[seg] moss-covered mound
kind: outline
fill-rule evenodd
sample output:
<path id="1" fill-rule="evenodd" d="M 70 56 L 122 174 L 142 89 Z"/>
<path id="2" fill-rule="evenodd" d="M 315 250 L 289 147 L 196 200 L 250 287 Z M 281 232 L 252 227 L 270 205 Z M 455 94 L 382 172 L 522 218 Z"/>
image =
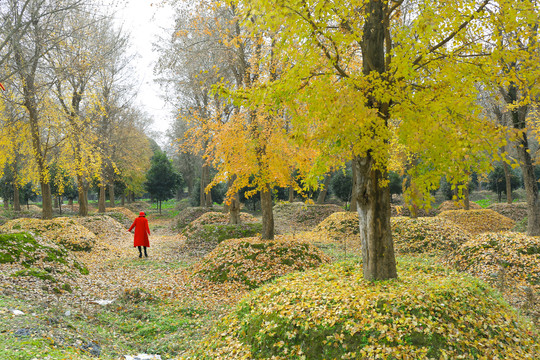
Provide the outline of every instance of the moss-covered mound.
<path id="1" fill-rule="evenodd" d="M 302 202 L 296 202 L 292 203 L 282 202 L 275 205 L 273 209 L 276 232 L 277 234 L 293 233 L 310 230 L 330 215 L 336 212 L 342 212 L 343 208 L 333 204 L 325 204 L 321 205 L 315 204 L 306 204 Z"/>
<path id="2" fill-rule="evenodd" d="M 204 214 L 212 211 L 212 209 L 203 207 L 188 207 L 180 212 L 175 219 L 175 224 L 176 222 L 175 228 L 178 230 L 182 230 L 192 222 Z"/>
<path id="3" fill-rule="evenodd" d="M 470 238 L 469 233 L 454 223 L 441 217 L 424 217 L 418 218 L 396 217 L 391 219 L 392 233 L 396 252 L 403 254 L 410 253 L 446 253 L 456 249 Z"/>
<path id="4" fill-rule="evenodd" d="M 69 251 L 62 246 L 38 237 L 34 237 L 32 234 L 24 232 L 17 233 L 8 233 L 0 234 L 0 264 L 10 264 L 21 265 L 25 270 L 20 270 L 17 274 L 22 276 L 29 275 L 44 274 L 51 273 L 70 274 L 74 271 L 83 274 L 87 274 L 88 270 L 71 255 Z M 48 274 L 47 278 L 52 276 Z"/>
<path id="5" fill-rule="evenodd" d="M 450 200 L 449 201 L 445 201 L 438 206 L 436 210 L 437 213 L 440 213 L 444 211 L 457 210 L 463 210 L 464 208 L 463 202 L 457 202 Z M 471 201 L 470 203 L 469 201 L 469 206 L 470 210 L 482 209 L 483 208 L 479 205 Z"/>
<path id="6" fill-rule="evenodd" d="M 472 234 L 478 234 L 488 232 L 506 231 L 512 229 L 515 224 L 513 220 L 502 215 L 490 209 L 482 209 L 478 210 L 451 210 L 442 212 L 437 216 L 451 221 Z"/>
<path id="7" fill-rule="evenodd" d="M 524 201 L 519 203 L 514 203 L 510 204 L 504 203 L 496 203 L 489 206 L 486 208 L 492 210 L 515 221 L 516 223 L 521 221 L 527 217 L 527 205 Z"/>
<path id="8" fill-rule="evenodd" d="M 537 330 L 523 319 L 484 283 L 467 276 L 430 264 L 423 264 L 415 260 L 399 263 L 399 280 L 368 282 L 363 279 L 361 266 L 349 263 L 339 263 L 312 271 L 287 276 L 257 290 L 239 304 L 233 313 L 225 317 L 205 341 L 186 358 L 196 359 L 307 359 L 311 360 L 334 359 L 537 359 L 540 349 Z"/>
<path id="9" fill-rule="evenodd" d="M 107 215 L 114 219 L 121 224 L 128 227 L 130 226 L 138 215 L 126 208 L 122 207 L 117 207 L 113 208 L 109 208 L 105 213 L 105 215 Z"/>
<path id="10" fill-rule="evenodd" d="M 206 212 L 190 223 L 182 230 L 182 234 L 188 239 L 201 230 L 206 225 L 224 225 L 228 224 L 229 220 L 229 214 L 225 213 L 217 212 Z M 247 213 L 240 213 L 240 219 L 241 223 L 255 223 L 259 221 L 251 215 Z"/>
<path id="11" fill-rule="evenodd" d="M 251 288 L 255 288 L 268 281 L 291 272 L 304 270 L 317 267 L 324 263 L 330 262 L 329 258 L 316 247 L 308 243 L 301 242 L 285 236 L 281 236 L 272 241 L 262 240 L 257 238 L 232 239 L 223 242 L 203 259 L 195 268 L 195 273 L 213 282 L 223 283 L 228 282 L 239 283 Z"/>
<path id="12" fill-rule="evenodd" d="M 540 313 L 540 296 L 530 296 L 532 289 L 532 294 L 540 294 L 540 238 L 527 236 L 523 234 L 512 232 L 502 232 L 498 233 L 487 233 L 476 236 L 464 244 L 447 258 L 447 262 L 459 270 L 464 271 L 487 281 L 499 289 L 512 304 L 527 308 L 534 313 Z"/>
<path id="13" fill-rule="evenodd" d="M 34 234 L 62 245 L 71 250 L 76 251 L 90 251 L 96 243 L 96 236 L 86 228 L 78 224 L 75 220 L 67 218 L 57 218 L 52 220 L 26 219 L 21 218 L 10 221 L 0 227 L 0 231 L 4 232 L 21 231 L 26 231 Z"/>

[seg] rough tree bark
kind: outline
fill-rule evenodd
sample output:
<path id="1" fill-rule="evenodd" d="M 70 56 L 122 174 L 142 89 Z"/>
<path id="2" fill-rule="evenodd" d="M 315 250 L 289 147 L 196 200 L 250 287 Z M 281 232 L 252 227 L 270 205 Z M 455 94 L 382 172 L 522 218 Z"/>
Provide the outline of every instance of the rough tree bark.
<path id="1" fill-rule="evenodd" d="M 261 201 L 262 219 L 262 240 L 270 240 L 274 239 L 274 226 L 273 209 L 273 205 L 272 194 L 270 185 L 266 185 L 265 189 L 260 192 Z"/>
<path id="2" fill-rule="evenodd" d="M 114 184 L 109 184 L 109 197 L 110 207 L 114 208 L 115 206 L 115 197 L 114 188 Z"/>
<path id="3" fill-rule="evenodd" d="M 376 280 L 396 278 L 397 274 L 393 243 L 390 222 L 390 190 L 388 186 L 383 187 L 379 185 L 389 177 L 386 170 L 373 169 L 374 160 L 369 151 L 365 156 L 354 156 L 353 161 L 353 169 L 356 168 L 357 182 L 354 187 L 357 195 L 356 202 L 359 219 L 360 235 L 362 247 L 363 267 L 363 275 L 366 280 Z M 368 76 L 375 72 L 382 74 L 386 71 L 385 56 L 385 36 L 387 32 L 385 14 L 385 2 L 372 0 L 366 4 L 367 17 L 365 21 L 362 41 L 363 73 Z M 389 103 L 382 102 L 373 95 L 374 89 L 369 89 L 367 106 L 378 110 L 378 115 L 387 125 L 389 114 Z"/>
<path id="4" fill-rule="evenodd" d="M 98 212 L 101 213 L 105 213 L 106 211 L 106 203 L 105 205 L 106 199 L 106 186 L 103 184 L 102 183 L 99 187 L 99 193 L 98 208 Z"/>
<path id="5" fill-rule="evenodd" d="M 320 192 L 317 199 L 317 204 L 324 204 L 328 191 L 328 186 L 329 188 L 331 178 L 331 174 L 326 174 L 324 178 L 324 186 L 322 190 Z"/>
<path id="6" fill-rule="evenodd" d="M 506 184 L 506 199 L 508 204 L 512 204 L 513 200 L 512 197 L 511 178 L 510 168 L 509 165 L 505 162 L 503 162 L 503 167 Z"/>

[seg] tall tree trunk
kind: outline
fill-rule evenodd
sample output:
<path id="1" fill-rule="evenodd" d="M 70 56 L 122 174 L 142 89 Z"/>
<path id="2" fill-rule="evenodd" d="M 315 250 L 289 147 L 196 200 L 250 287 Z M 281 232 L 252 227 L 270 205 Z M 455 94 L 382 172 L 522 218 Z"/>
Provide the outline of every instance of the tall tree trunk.
<path id="1" fill-rule="evenodd" d="M 21 211 L 20 196 L 20 192 L 18 187 L 15 183 L 13 186 L 14 196 L 13 203 L 13 207 L 14 211 L 19 212 Z"/>
<path id="2" fill-rule="evenodd" d="M 390 219 L 391 214 L 390 207 L 390 191 L 388 186 L 382 188 L 379 186 L 382 180 L 387 178 L 387 174 L 372 169 L 373 161 L 372 157 L 355 157 L 353 161 L 353 166 L 357 168 L 358 177 L 357 188 L 357 210 L 359 217 L 359 224 L 362 249 L 363 267 L 364 279 L 369 280 L 387 279 L 397 277 L 397 273 L 394 252 L 393 242 L 391 234 Z"/>
<path id="3" fill-rule="evenodd" d="M 110 184 L 109 187 L 109 197 L 110 207 L 113 208 L 115 207 L 115 199 L 114 188 L 114 184 Z"/>
<path id="4" fill-rule="evenodd" d="M 323 189 L 319 192 L 319 195 L 317 199 L 317 204 L 324 204 L 328 191 L 328 186 L 329 188 L 331 178 L 331 174 L 326 174 L 324 178 L 324 185 Z"/>
<path id="5" fill-rule="evenodd" d="M 238 224 L 241 222 L 240 219 L 240 206 L 239 195 L 237 191 L 231 198 L 230 200 L 230 204 L 227 205 L 229 213 L 229 224 Z M 236 175 L 233 175 L 233 177 L 229 179 L 229 188 L 233 186 L 234 182 L 236 179 Z"/>
<path id="6" fill-rule="evenodd" d="M 374 169 L 375 162 L 369 151 L 364 157 L 354 156 L 353 161 L 353 168 L 357 169 L 356 197 L 357 210 L 359 217 L 359 223 L 363 262 L 363 275 L 366 280 L 381 280 L 397 277 L 397 273 L 390 222 L 390 190 L 388 186 L 380 187 L 381 183 L 388 182 L 388 175 L 386 167 L 382 169 L 378 166 Z M 364 76 L 381 75 L 386 71 L 385 56 L 385 37 L 390 29 L 385 17 L 386 2 L 378 0 L 370 0 L 365 4 L 367 13 L 363 30 L 362 42 L 363 72 Z M 368 93 L 367 107 L 377 110 L 378 115 L 384 126 L 388 126 L 389 110 L 389 103 L 382 101 L 374 95 L 376 89 L 362 89 Z"/>
<path id="7" fill-rule="evenodd" d="M 506 184 L 506 195 L 507 203 L 511 205 L 513 201 L 512 196 L 511 177 L 511 174 L 509 165 L 505 162 L 503 162 L 503 167 Z"/>
<path id="8" fill-rule="evenodd" d="M 470 205 L 469 188 L 467 183 L 463 189 L 464 207 L 465 210 L 470 210 Z"/>
<path id="9" fill-rule="evenodd" d="M 52 202 L 52 196 L 51 192 L 50 185 L 49 183 L 45 181 L 41 181 L 42 204 L 42 219 L 53 219 Z"/>
<path id="10" fill-rule="evenodd" d="M 523 180 L 527 196 L 527 215 L 528 220 L 527 231 L 527 235 L 532 236 L 540 236 L 540 204 L 538 190 L 538 184 L 535 177 L 534 171 L 534 167 L 530 152 L 527 135 L 526 119 L 528 111 L 528 105 L 523 105 L 516 107 L 512 107 L 511 114 L 512 126 L 516 129 L 521 130 L 520 135 L 515 144 L 521 169 L 523 174 Z M 510 83 L 507 91 L 500 87 L 501 92 L 506 103 L 510 105 L 519 102 L 518 95 L 518 88 L 514 83 Z"/>
<path id="11" fill-rule="evenodd" d="M 101 184 L 99 187 L 99 193 L 98 208 L 98 212 L 101 213 L 105 213 L 106 211 L 106 186 L 105 184 Z"/>
<path id="12" fill-rule="evenodd" d="M 213 203 L 211 193 L 210 191 L 206 192 L 206 188 L 210 183 L 210 166 L 205 164 L 202 168 L 201 185 L 201 206 L 207 207 L 208 208 L 212 207 Z"/>
<path id="13" fill-rule="evenodd" d="M 294 202 L 294 189 L 292 185 L 290 185 L 288 189 L 288 202 L 290 203 Z"/>
<path id="14" fill-rule="evenodd" d="M 273 207 L 272 194 L 270 186 L 266 185 L 264 189 L 260 193 L 261 200 L 262 220 L 262 239 L 266 240 L 270 240 L 274 239 L 274 228 Z"/>
<path id="15" fill-rule="evenodd" d="M 3 201 L 4 209 L 7 210 L 9 209 L 9 197 L 8 199 L 7 194 L 3 199 Z"/>
<path id="16" fill-rule="evenodd" d="M 88 201 L 86 189 L 84 182 L 81 175 L 77 173 L 77 184 L 78 192 L 79 216 L 84 216 L 82 217 L 88 216 Z"/>
<path id="17" fill-rule="evenodd" d="M 59 196 L 58 199 L 58 205 L 60 216 L 62 213 L 62 205 L 63 203 L 62 196 Z"/>
<path id="18" fill-rule="evenodd" d="M 53 208 L 58 208 L 59 206 L 58 202 L 58 198 L 59 197 L 55 196 L 53 202 L 54 200 L 53 204 Z"/>
<path id="19" fill-rule="evenodd" d="M 124 193 L 122 193 L 121 198 L 121 206 L 124 207 L 125 205 L 125 199 L 126 201 L 125 197 L 126 198 Z"/>

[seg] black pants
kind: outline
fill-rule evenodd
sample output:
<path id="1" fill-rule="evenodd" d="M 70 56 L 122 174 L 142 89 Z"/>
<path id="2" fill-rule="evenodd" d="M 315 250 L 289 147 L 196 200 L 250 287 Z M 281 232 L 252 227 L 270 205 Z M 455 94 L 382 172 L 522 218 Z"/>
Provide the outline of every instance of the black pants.
<path id="1" fill-rule="evenodd" d="M 139 257 L 142 257 L 142 249 L 140 249 L 144 247 L 142 246 L 138 246 L 139 253 Z M 144 248 L 144 253 L 145 257 L 148 257 L 147 251 L 147 247 L 145 245 Z"/>

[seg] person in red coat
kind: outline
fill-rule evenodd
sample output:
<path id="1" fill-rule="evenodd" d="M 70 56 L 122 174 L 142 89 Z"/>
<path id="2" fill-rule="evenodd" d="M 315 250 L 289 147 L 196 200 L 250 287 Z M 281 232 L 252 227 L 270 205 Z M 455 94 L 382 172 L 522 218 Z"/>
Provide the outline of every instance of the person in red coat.
<path id="1" fill-rule="evenodd" d="M 145 257 L 148 257 L 147 251 L 147 247 L 150 247 L 149 240 L 150 231 L 149 228 L 148 221 L 145 217 L 145 213 L 140 211 L 139 216 L 135 220 L 131 226 L 128 231 L 131 232 L 132 229 L 135 228 L 134 239 L 134 247 L 138 247 L 139 253 L 139 258 L 142 258 L 142 246 L 144 249 L 144 253 Z"/>

